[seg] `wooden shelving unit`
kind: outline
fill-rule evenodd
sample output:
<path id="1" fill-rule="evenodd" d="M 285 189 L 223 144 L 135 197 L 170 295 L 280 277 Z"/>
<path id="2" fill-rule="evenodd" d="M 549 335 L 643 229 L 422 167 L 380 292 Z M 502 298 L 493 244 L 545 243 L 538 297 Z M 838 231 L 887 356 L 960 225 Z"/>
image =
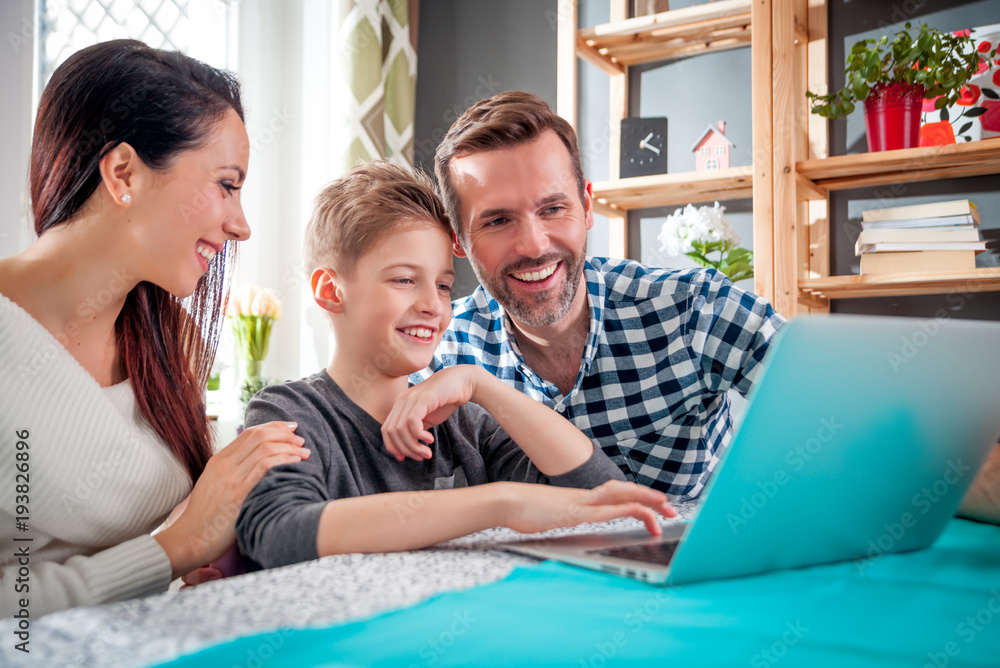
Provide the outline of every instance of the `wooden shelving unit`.
<path id="1" fill-rule="evenodd" d="M 804 279 L 799 282 L 799 289 L 803 293 L 802 300 L 808 302 L 810 298 L 820 300 L 887 296 L 917 295 L 998 291 L 1000 287 L 1000 268 L 982 268 L 963 272 L 931 272 L 919 274 L 856 275 L 836 276 L 813 279 Z"/>
<path id="2" fill-rule="evenodd" d="M 1000 172 L 1000 137 L 978 141 L 944 146 L 925 147 L 842 156 L 818 160 L 799 161 L 796 166 L 798 175 L 811 182 L 806 194 L 818 197 L 829 191 L 897 183 L 903 183 L 981 175 Z"/>
<path id="3" fill-rule="evenodd" d="M 674 59 L 747 46 L 751 43 L 751 0 L 725 0 L 723 1 L 613 22 L 578 31 L 576 49 L 579 56 L 611 74 L 623 73 L 625 67 L 661 60 Z"/>
<path id="4" fill-rule="evenodd" d="M 594 182 L 593 187 L 596 211 L 607 216 L 621 216 L 630 210 L 685 204 L 689 202 L 734 199 L 752 197 L 753 189 L 752 183 L 753 167 L 741 166 L 709 172 L 678 173 L 637 177 L 612 181 Z"/>
<path id="5" fill-rule="evenodd" d="M 631 210 L 663 206 L 682 205 L 691 201 L 726 200 L 753 196 L 753 167 L 737 167 L 712 173 L 680 173 L 623 179 L 617 179 L 620 145 L 619 122 L 628 115 L 628 67 L 660 60 L 688 57 L 752 45 L 751 38 L 755 0 L 727 0 L 627 19 L 627 0 L 611 0 L 611 23 L 577 30 L 577 2 L 570 0 L 559 3 L 558 48 L 557 112 L 576 126 L 576 104 L 577 57 L 593 64 L 609 75 L 611 83 L 609 154 L 609 180 L 594 184 L 595 210 L 609 218 L 611 233 L 610 251 L 613 256 L 628 257 L 627 213 Z"/>
<path id="6" fill-rule="evenodd" d="M 628 19 L 625 0 L 611 0 L 613 22 L 578 31 L 576 2 L 560 2 L 557 111 L 576 126 L 577 57 L 594 64 L 611 77 L 609 181 L 594 183 L 595 209 L 611 221 L 612 255 L 627 256 L 627 214 L 630 210 L 705 201 L 753 197 L 755 266 L 755 289 L 785 315 L 827 312 L 831 299 L 994 291 L 1000 291 L 1000 269 L 912 274 L 829 276 L 829 194 L 836 190 L 1000 173 L 1000 138 L 947 146 L 828 157 L 827 120 L 809 113 L 805 90 L 824 93 L 827 87 L 827 0 L 728 0 Z M 751 49 L 754 165 L 709 173 L 686 173 L 618 179 L 618 123 L 628 115 L 627 71 L 631 65 L 747 46 Z"/>

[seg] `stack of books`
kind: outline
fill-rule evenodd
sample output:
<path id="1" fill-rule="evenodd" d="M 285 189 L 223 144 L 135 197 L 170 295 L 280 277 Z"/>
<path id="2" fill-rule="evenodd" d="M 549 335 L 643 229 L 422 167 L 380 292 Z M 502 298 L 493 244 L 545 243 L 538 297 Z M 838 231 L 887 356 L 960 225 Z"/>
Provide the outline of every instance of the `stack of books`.
<path id="1" fill-rule="evenodd" d="M 855 247 L 856 255 L 861 256 L 861 274 L 916 273 L 943 271 L 967 271 L 975 268 L 975 255 L 986 250 L 986 242 L 982 240 L 979 230 L 980 216 L 977 207 L 967 199 L 863 211 L 862 230 Z"/>

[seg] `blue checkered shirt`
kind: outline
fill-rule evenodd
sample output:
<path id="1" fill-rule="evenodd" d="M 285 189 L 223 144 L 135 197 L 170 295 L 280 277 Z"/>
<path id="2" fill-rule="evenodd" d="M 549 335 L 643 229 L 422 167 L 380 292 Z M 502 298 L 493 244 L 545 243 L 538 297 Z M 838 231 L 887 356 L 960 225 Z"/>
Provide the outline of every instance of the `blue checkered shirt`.
<path id="1" fill-rule="evenodd" d="M 597 443 L 631 480 L 664 491 L 675 501 L 697 498 L 732 434 L 728 389 L 748 394 L 770 341 L 783 320 L 766 300 L 738 288 L 722 274 L 713 270 L 673 270 L 649 268 L 635 262 L 590 257 L 584 265 L 590 308 L 589 333 L 575 385 L 566 396 L 527 367 L 503 308 L 481 286 L 469 297 L 455 301 L 453 319 L 429 367 L 410 378 L 416 383 L 440 368 L 460 364 L 479 364 L 513 387 L 560 412 Z"/>

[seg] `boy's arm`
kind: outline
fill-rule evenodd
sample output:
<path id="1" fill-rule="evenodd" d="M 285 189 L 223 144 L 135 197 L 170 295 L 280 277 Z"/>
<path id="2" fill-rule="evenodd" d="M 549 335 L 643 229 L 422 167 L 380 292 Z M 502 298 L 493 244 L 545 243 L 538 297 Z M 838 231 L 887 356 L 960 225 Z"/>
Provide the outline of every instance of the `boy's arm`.
<path id="1" fill-rule="evenodd" d="M 601 453 L 596 453 L 592 441 L 571 423 L 548 407 L 507 385 L 484 369 L 474 365 L 459 365 L 440 370 L 427 380 L 406 390 L 397 401 L 383 425 L 382 430 L 387 450 L 399 460 L 408 457 L 420 460 L 432 456 L 430 445 L 434 437 L 428 429 L 444 421 L 462 404 L 473 402 L 483 407 L 501 426 L 507 434 L 524 452 L 542 473 L 550 477 L 558 476 L 574 471 L 596 457 L 606 459 Z M 605 467 L 610 478 L 622 477 L 617 467 L 607 459 Z"/>
<path id="2" fill-rule="evenodd" d="M 302 436 L 311 450 L 311 456 L 297 465 L 285 465 L 273 467 L 245 498 L 236 523 L 237 540 L 241 551 L 261 566 L 269 568 L 292 564 L 317 558 L 317 535 L 321 514 L 329 498 L 326 471 L 335 464 L 325 446 L 332 438 L 321 429 L 323 424 L 310 405 L 294 397 L 287 386 L 278 385 L 264 389 L 251 400 L 246 413 L 245 422 L 247 427 L 274 420 L 295 421 L 298 425 L 296 433 Z M 336 493 L 346 490 L 331 490 Z"/>
<path id="3" fill-rule="evenodd" d="M 630 516 L 641 520 L 653 535 L 662 533 L 653 509 L 668 518 L 676 515 L 663 493 L 631 483 L 613 480 L 592 490 L 586 490 L 519 483 L 501 482 L 455 489 L 383 493 L 328 502 L 321 515 L 317 547 L 321 557 L 332 554 L 401 551 L 422 548 L 488 528 L 502 526 L 527 533 Z"/>

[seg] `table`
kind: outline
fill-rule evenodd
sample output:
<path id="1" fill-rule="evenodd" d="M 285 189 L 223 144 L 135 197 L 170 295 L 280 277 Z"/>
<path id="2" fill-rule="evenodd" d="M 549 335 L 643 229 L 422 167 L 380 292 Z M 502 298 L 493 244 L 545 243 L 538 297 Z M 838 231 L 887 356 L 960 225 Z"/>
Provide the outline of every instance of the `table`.
<path id="1" fill-rule="evenodd" d="M 418 603 L 440 593 L 487 584 L 505 578 L 517 566 L 538 563 L 532 559 L 497 550 L 491 543 L 521 535 L 498 527 L 428 549 L 403 553 L 338 555 L 283 568 L 257 572 L 146 598 L 55 613 L 31 621 L 31 652 L 28 656 L 13 649 L 13 622 L 0 619 L 0 665 L 11 668 L 40 666 L 126 668 L 155 664 L 217 641 L 279 627 L 323 627 Z M 640 526 L 636 520 L 624 519 L 607 523 L 550 531 L 543 536 Z M 695 516 L 696 504 L 675 504 L 681 519 Z"/>
<path id="2" fill-rule="evenodd" d="M 32 623 L 32 657 L 14 656 L 10 622 L 0 623 L 0 664 L 7 666 L 137 666 L 169 661 L 180 653 L 205 648 L 170 664 L 171 668 L 350 666 L 541 665 L 600 668 L 622 665 L 664 665 L 841 668 L 1000 666 L 1000 527 L 955 519 L 931 548 L 862 562 L 849 562 L 666 588 L 550 562 L 542 563 L 491 549 L 491 542 L 517 534 L 497 528 L 426 550 L 398 554 L 344 555 L 207 584 L 172 594 L 49 615 Z M 619 520 L 601 528 L 636 526 L 633 520 Z M 593 530 L 594 526 L 549 532 L 554 535 Z M 680 507 L 683 517 L 692 517 L 695 507 Z"/>

